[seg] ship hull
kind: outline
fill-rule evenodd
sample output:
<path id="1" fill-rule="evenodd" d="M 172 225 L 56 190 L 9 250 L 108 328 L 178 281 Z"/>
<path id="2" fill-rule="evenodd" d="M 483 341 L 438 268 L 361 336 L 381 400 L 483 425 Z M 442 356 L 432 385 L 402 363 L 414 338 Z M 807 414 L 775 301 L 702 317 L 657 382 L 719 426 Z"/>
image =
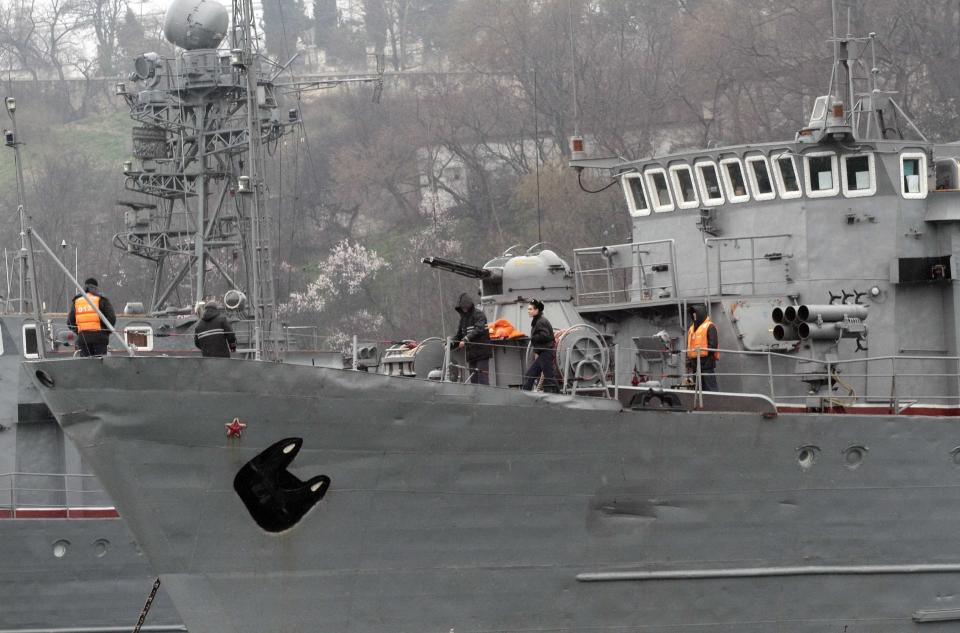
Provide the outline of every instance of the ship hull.
<path id="1" fill-rule="evenodd" d="M 960 467 L 956 455 L 960 426 L 952 420 L 901 416 L 835 416 L 629 411 L 610 401 L 393 378 L 356 372 L 221 359 L 110 357 L 28 363 L 47 404 L 108 490 L 192 633 L 459 631 L 825 631 L 897 632 L 955 626 L 960 617 L 960 535 Z M 303 481 L 322 474 L 330 479 L 329 491 L 296 525 L 274 534 L 259 527 L 233 485 L 238 472 L 269 447 L 291 437 L 304 441 L 289 470 Z M 229 437 L 224 427 L 235 418 L 247 424 L 240 437 Z"/>
<path id="2" fill-rule="evenodd" d="M 64 632 L 84 630 L 95 633 L 117 630 L 132 630 L 150 593 L 155 579 L 143 554 L 120 519 L 81 519 L 3 518 L 0 525 L 0 633 L 11 631 Z M 166 591 L 161 588 L 152 604 L 142 629 L 148 632 L 169 632 L 185 630 Z"/>

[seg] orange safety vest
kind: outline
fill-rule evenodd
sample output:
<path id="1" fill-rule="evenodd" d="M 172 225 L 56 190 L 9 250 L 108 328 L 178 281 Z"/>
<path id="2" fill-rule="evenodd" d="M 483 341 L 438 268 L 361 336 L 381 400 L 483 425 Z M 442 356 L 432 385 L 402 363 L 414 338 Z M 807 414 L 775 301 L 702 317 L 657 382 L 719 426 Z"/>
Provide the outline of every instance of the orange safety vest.
<path id="1" fill-rule="evenodd" d="M 79 332 L 88 331 L 101 331 L 101 320 L 97 312 L 82 296 L 78 296 L 74 301 L 74 306 L 76 326 Z M 92 293 L 87 293 L 86 297 L 90 299 L 99 310 L 101 297 Z"/>
<path id="2" fill-rule="evenodd" d="M 491 339 L 505 339 L 520 338 L 526 335 L 522 331 L 516 330 L 512 324 L 507 319 L 499 319 L 488 325 L 489 334 Z"/>
<path id="3" fill-rule="evenodd" d="M 720 356 L 719 351 L 710 352 L 708 342 L 708 328 L 713 325 L 708 316 L 695 331 L 693 323 L 689 326 L 687 341 L 687 357 L 693 359 L 699 356 L 705 358 L 712 354 L 715 360 L 719 360 Z"/>

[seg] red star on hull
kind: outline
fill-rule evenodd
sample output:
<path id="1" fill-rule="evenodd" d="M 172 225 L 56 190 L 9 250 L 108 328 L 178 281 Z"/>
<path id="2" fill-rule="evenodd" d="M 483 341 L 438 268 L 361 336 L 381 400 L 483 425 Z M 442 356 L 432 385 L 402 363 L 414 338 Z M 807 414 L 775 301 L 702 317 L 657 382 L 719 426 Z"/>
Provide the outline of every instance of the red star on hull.
<path id="1" fill-rule="evenodd" d="M 242 436 L 243 431 L 247 426 L 247 424 L 240 421 L 239 418 L 234 418 L 233 421 L 224 425 L 226 429 L 226 434 L 229 439 L 234 437 L 239 438 Z"/>

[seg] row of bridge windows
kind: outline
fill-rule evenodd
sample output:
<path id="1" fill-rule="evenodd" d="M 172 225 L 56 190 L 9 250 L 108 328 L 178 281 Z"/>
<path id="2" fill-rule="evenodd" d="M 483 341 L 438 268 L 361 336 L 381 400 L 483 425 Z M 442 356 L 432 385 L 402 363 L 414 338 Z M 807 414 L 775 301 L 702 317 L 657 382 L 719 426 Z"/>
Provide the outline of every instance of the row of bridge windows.
<path id="1" fill-rule="evenodd" d="M 682 209 L 719 206 L 728 203 L 801 198 L 804 194 L 810 198 L 821 198 L 839 195 L 849 198 L 869 196 L 876 194 L 876 174 L 874 153 L 837 155 L 833 152 L 814 152 L 799 156 L 789 153 L 724 158 L 719 161 L 709 160 L 696 161 L 692 166 L 685 164 L 672 165 L 667 168 L 651 167 L 642 172 L 628 172 L 621 177 L 630 215 L 636 217 Z M 926 154 L 917 152 L 900 154 L 900 172 L 901 194 L 904 198 L 923 198 L 927 195 Z M 798 158 L 803 159 L 804 167 L 802 181 L 798 169 Z"/>

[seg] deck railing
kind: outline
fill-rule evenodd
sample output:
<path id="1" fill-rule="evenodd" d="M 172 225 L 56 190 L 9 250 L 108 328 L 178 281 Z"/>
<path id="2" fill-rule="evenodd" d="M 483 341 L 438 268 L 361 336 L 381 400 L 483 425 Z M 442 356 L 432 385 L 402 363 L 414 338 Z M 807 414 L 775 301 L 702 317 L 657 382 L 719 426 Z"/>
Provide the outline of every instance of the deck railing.
<path id="1" fill-rule="evenodd" d="M 64 511 L 63 515 L 69 518 L 71 511 L 77 511 L 79 516 L 87 509 L 113 509 L 113 504 L 106 492 L 100 488 L 94 475 L 79 474 L 17 472 L 0 473 L 0 514 L 16 519 L 18 513 L 28 513 L 32 511 L 53 509 Z"/>
<path id="2" fill-rule="evenodd" d="M 663 302 L 677 299 L 679 293 L 674 239 L 667 239 L 578 249 L 574 250 L 575 302 L 577 306 L 587 306 L 613 304 Z"/>
<path id="3" fill-rule="evenodd" d="M 884 408 L 893 414 L 908 412 L 911 408 L 954 409 L 960 414 L 960 356 L 901 355 L 835 360 L 828 360 L 770 351 L 751 351 L 724 349 L 711 350 L 720 352 L 721 358 L 715 371 L 721 391 L 747 391 L 765 395 L 778 404 L 807 407 L 815 400 L 819 409 L 842 409 L 856 406 L 871 405 Z M 634 348 L 631 353 L 648 358 L 659 354 L 664 356 L 663 369 L 673 368 L 672 372 L 665 371 L 649 378 L 659 379 L 664 386 L 688 386 L 700 393 L 702 376 L 699 367 L 690 372 L 686 368 L 686 350 L 640 349 Z M 819 390 L 811 394 L 805 385 L 819 384 Z M 739 365 L 750 368 L 743 371 L 723 369 Z M 671 363 L 666 362 L 666 356 L 672 354 L 679 356 Z M 620 348 L 618 355 L 624 359 L 625 350 Z"/>

